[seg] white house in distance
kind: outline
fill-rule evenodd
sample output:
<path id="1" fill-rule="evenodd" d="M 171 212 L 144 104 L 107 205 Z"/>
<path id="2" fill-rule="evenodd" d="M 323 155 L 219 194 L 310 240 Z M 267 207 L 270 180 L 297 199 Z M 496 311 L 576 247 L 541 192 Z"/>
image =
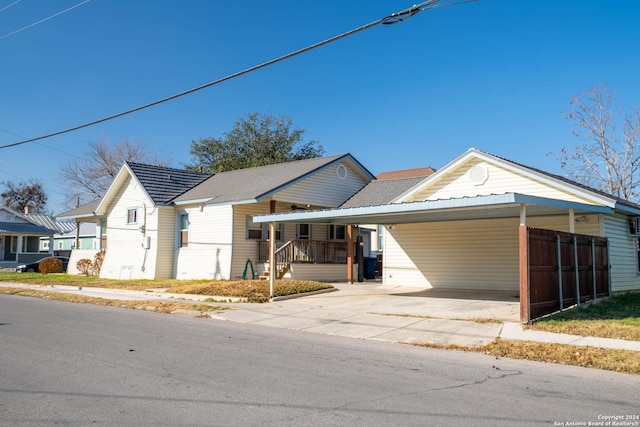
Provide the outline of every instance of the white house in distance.
<path id="1" fill-rule="evenodd" d="M 132 163 L 124 164 L 104 197 L 100 200 L 59 215 L 57 218 L 96 223 L 99 249 L 106 249 L 101 278 L 136 278 L 221 279 L 252 278 L 264 274 L 268 266 L 268 234 L 266 226 L 252 222 L 252 217 L 257 214 L 322 209 L 338 207 L 373 179 L 373 175 L 349 153 L 273 165 L 232 171 L 212 175 L 177 169 Z M 276 230 L 276 242 L 283 260 L 278 266 L 278 276 L 283 277 L 331 281 L 346 280 L 347 245 L 344 226 L 299 223 L 283 225 Z M 79 258 L 92 258 L 91 251 L 72 251 L 70 271 Z"/>
<path id="2" fill-rule="evenodd" d="M 373 181 L 338 209 L 267 214 L 254 217 L 253 222 L 261 224 L 315 223 L 341 225 L 384 224 L 383 285 L 447 289 L 489 291 L 502 291 L 521 296 L 521 319 L 530 320 L 530 313 L 551 304 L 546 299 L 536 300 L 536 295 L 556 286 L 554 298 L 565 304 L 570 292 L 578 291 L 570 298 L 579 301 L 606 294 L 640 289 L 640 230 L 640 206 L 586 187 L 575 182 L 474 149 L 471 149 L 435 173 L 407 187 L 399 185 L 391 203 L 379 203 L 381 191 L 395 191 L 382 181 Z M 534 229 L 552 230 L 555 234 L 548 238 L 551 247 L 537 241 L 539 232 Z M 552 257 L 562 255 L 556 265 L 543 265 L 539 258 Z"/>
<path id="3" fill-rule="evenodd" d="M 51 244 L 41 247 L 41 239 L 51 243 L 56 230 L 48 228 L 35 221 L 31 215 L 24 214 L 11 209 L 5 206 L 0 206 L 0 267 L 11 268 L 15 267 L 21 263 L 30 263 L 36 261 L 53 254 Z"/>

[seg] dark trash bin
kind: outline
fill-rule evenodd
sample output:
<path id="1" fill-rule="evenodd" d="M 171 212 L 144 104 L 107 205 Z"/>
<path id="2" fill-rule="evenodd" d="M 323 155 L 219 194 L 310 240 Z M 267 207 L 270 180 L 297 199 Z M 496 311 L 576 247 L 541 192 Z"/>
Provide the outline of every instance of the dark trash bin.
<path id="1" fill-rule="evenodd" d="M 365 268 L 364 275 L 366 279 L 375 279 L 375 275 L 377 264 L 377 258 L 375 257 L 368 257 L 370 258 L 365 258 Z"/>

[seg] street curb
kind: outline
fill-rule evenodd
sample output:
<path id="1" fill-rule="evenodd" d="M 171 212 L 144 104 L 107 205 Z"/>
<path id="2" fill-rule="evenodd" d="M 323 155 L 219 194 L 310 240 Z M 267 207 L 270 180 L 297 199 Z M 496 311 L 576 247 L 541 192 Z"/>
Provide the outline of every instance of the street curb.
<path id="1" fill-rule="evenodd" d="M 274 302 L 292 299 L 321 294 L 337 291 L 339 290 L 336 288 L 328 288 L 330 289 L 325 289 L 303 293 L 289 295 L 274 297 L 269 300 L 270 302 Z"/>

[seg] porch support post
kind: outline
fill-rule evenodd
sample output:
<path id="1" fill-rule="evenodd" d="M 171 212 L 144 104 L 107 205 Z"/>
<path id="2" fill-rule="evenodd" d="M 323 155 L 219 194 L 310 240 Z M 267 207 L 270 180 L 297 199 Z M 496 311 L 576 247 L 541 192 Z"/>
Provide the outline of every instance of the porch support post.
<path id="1" fill-rule="evenodd" d="M 348 224 L 346 228 L 347 240 L 347 281 L 349 285 L 354 283 L 353 271 L 354 261 L 354 247 L 353 228 L 353 224 Z"/>
<path id="2" fill-rule="evenodd" d="M 570 208 L 569 211 L 569 232 L 571 233 L 575 233 L 575 214 L 573 208 Z"/>
<path id="3" fill-rule="evenodd" d="M 519 287 L 520 309 L 520 321 L 527 324 L 530 320 L 530 299 L 529 280 L 530 276 L 529 271 L 529 256 L 528 233 L 526 222 L 526 205 L 522 204 L 520 206 L 519 244 Z"/>
<path id="4" fill-rule="evenodd" d="M 269 275 L 270 293 L 270 297 L 273 298 L 274 296 L 274 291 L 276 274 L 277 266 L 275 252 L 276 254 L 276 241 L 275 236 L 276 222 L 269 222 L 269 264 L 270 268 Z"/>
<path id="5" fill-rule="evenodd" d="M 80 224 L 76 219 L 76 227 L 75 240 L 75 244 L 74 246 L 77 250 L 79 247 L 80 227 Z"/>

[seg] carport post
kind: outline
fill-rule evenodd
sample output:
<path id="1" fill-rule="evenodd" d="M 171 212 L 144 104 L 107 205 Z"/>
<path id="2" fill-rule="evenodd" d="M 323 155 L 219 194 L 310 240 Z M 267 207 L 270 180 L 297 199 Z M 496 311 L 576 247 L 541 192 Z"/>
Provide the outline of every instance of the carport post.
<path id="1" fill-rule="evenodd" d="M 530 319 L 530 307 L 529 284 L 529 269 L 528 232 L 526 224 L 526 207 L 523 203 L 520 208 L 519 244 L 519 282 L 520 312 L 520 321 L 523 323 L 528 323 Z"/>
<path id="2" fill-rule="evenodd" d="M 270 268 L 269 275 L 270 293 L 270 297 L 273 298 L 274 294 L 275 281 L 277 266 L 275 256 L 276 258 L 276 243 L 275 234 L 276 222 L 269 222 L 269 264 Z"/>
<path id="3" fill-rule="evenodd" d="M 347 281 L 349 285 L 354 283 L 353 271 L 354 259 L 354 249 L 353 228 L 353 224 L 348 224 L 346 228 L 347 238 L 347 269 L 348 267 L 347 276 Z"/>

